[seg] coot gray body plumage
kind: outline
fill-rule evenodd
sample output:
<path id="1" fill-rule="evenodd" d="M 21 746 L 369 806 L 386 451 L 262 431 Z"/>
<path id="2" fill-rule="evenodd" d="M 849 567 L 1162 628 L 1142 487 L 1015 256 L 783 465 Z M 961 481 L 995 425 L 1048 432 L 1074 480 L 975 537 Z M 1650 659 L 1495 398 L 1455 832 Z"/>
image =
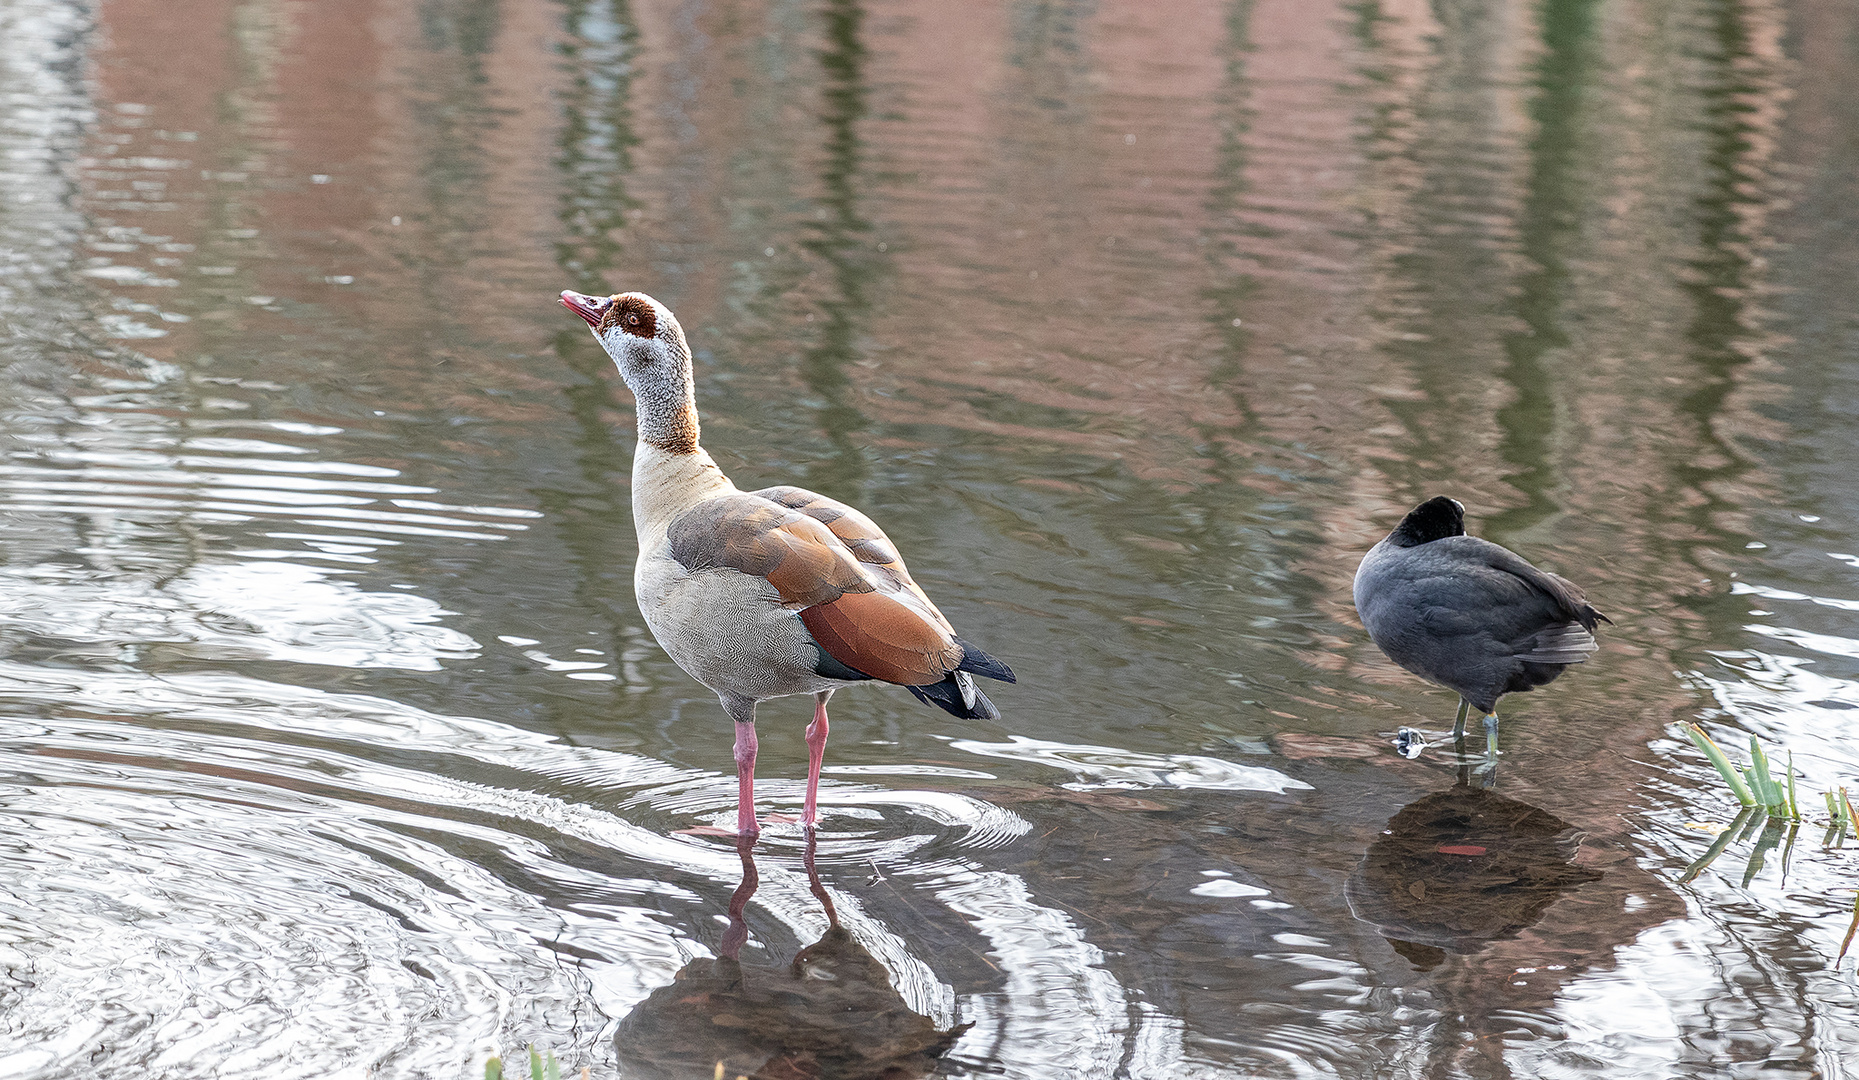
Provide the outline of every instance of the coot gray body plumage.
<path id="1" fill-rule="evenodd" d="M 1463 505 L 1442 495 L 1419 505 L 1365 555 L 1354 578 L 1354 601 L 1370 637 L 1388 657 L 1409 671 L 1457 692 L 1465 703 L 1483 713 L 1490 751 L 1496 754 L 1496 701 L 1504 694 L 1529 690 L 1556 679 L 1569 665 L 1584 662 L 1598 647 L 1592 631 L 1607 618 L 1589 604 L 1581 588 L 1496 544 L 1465 534 Z M 1462 737 L 1465 710 L 1462 706 L 1454 737 Z"/>

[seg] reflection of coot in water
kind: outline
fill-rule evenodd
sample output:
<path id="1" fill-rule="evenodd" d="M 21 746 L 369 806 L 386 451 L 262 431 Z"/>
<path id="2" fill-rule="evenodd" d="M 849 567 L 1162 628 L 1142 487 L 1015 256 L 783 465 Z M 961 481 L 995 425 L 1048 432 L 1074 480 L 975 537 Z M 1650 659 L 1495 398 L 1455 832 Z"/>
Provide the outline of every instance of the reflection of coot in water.
<path id="1" fill-rule="evenodd" d="M 720 1063 L 726 1077 L 748 1076 L 754 1080 L 904 1080 L 927 1075 L 970 1024 L 940 1032 L 930 1019 L 912 1011 L 891 985 L 889 972 L 838 923 L 836 912 L 814 870 L 810 835 L 806 862 L 810 885 L 825 906 L 831 926 L 818 942 L 799 951 L 789 965 L 744 965 L 737 957 L 748 934 L 743 912 L 759 881 L 748 842 L 740 844 L 745 876 L 729 903 L 730 926 L 721 943 L 722 957 L 692 961 L 679 971 L 672 983 L 653 992 L 621 1021 L 614 1040 L 624 1076 L 655 1080 L 712 1080 Z"/>
<path id="2" fill-rule="evenodd" d="M 1496 793 L 1460 785 L 1410 803 L 1391 818 L 1383 835 L 1372 843 L 1345 885 L 1345 895 L 1356 918 L 1376 926 L 1402 954 L 1424 969 L 1436 965 L 1446 952 L 1471 953 L 1529 927 L 1561 894 L 1601 876 L 1600 872 L 1573 865 L 1583 834 L 1548 812 Z"/>

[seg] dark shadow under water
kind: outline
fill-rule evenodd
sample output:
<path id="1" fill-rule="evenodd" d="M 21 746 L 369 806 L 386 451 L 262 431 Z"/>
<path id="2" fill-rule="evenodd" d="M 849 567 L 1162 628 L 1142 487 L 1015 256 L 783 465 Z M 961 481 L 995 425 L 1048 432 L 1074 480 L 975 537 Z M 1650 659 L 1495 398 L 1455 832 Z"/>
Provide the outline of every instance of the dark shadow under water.
<path id="1" fill-rule="evenodd" d="M 738 842 L 744 877 L 728 902 L 729 926 L 720 944 L 720 957 L 695 959 L 677 972 L 673 982 L 654 991 L 622 1020 L 614 1038 L 618 1060 L 629 1075 L 670 1080 L 707 1080 L 718 1075 L 765 1080 L 901 1080 L 930 1074 L 937 1062 L 972 1024 L 958 1024 L 946 1031 L 911 1008 L 893 986 L 888 970 L 842 926 L 814 865 L 815 838 L 809 830 L 804 861 L 810 890 L 819 899 L 830 922 L 827 932 L 784 964 L 743 964 L 739 954 L 749 935 L 745 911 L 759 884 L 752 839 Z"/>
<path id="2" fill-rule="evenodd" d="M 1602 877 L 1602 872 L 1573 864 L 1584 835 L 1573 826 L 1541 808 L 1462 782 L 1408 804 L 1390 818 L 1381 836 L 1371 844 L 1346 882 L 1345 895 L 1354 917 L 1377 928 L 1400 953 L 1423 971 L 1436 967 L 1448 953 L 1471 954 L 1536 924 L 1553 903 L 1571 890 Z"/>

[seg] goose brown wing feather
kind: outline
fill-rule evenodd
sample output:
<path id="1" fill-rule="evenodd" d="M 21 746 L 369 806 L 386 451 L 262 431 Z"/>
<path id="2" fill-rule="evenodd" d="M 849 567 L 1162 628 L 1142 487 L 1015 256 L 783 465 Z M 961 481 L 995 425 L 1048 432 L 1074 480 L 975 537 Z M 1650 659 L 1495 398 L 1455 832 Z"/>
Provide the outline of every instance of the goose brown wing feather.
<path id="1" fill-rule="evenodd" d="M 864 568 L 875 572 L 879 579 L 896 585 L 911 592 L 934 621 L 953 634 L 953 627 L 911 577 L 898 551 L 878 525 L 855 508 L 814 492 L 791 486 L 776 486 L 758 491 L 754 494 L 817 520 L 827 527 L 846 547 Z"/>
<path id="2" fill-rule="evenodd" d="M 787 607 L 803 608 L 830 603 L 848 594 L 869 593 L 876 587 L 861 571 L 850 550 L 816 519 L 750 494 L 737 493 L 706 500 L 675 517 L 667 529 L 671 557 L 689 571 L 727 568 L 767 579 Z"/>
<path id="3" fill-rule="evenodd" d="M 800 619 L 821 648 L 838 661 L 875 678 L 904 685 L 930 685 L 941 681 L 962 662 L 965 652 L 949 633 L 927 619 L 920 608 L 896 592 L 875 591 L 867 593 L 849 593 L 832 602 L 801 610 Z"/>
<path id="4" fill-rule="evenodd" d="M 764 578 L 777 590 L 784 606 L 795 609 L 816 643 L 837 661 L 873 678 L 911 686 L 939 683 L 963 662 L 965 653 L 947 622 L 910 578 L 893 546 L 870 519 L 845 505 L 797 488 L 771 488 L 763 492 L 730 494 L 702 502 L 674 518 L 667 531 L 672 557 L 689 572 L 726 568 Z"/>

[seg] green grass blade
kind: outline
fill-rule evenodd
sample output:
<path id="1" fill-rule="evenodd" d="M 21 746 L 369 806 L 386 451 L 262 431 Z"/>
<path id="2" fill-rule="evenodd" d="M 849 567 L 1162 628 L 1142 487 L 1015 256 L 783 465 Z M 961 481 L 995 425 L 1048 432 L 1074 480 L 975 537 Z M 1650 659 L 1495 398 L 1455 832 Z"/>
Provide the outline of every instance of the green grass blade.
<path id="1" fill-rule="evenodd" d="M 1793 764 L 1792 749 L 1788 752 L 1787 775 L 1787 801 L 1788 817 L 1792 820 L 1798 822 L 1802 819 L 1799 806 L 1795 772 Z"/>
<path id="2" fill-rule="evenodd" d="M 532 1044 L 529 1048 L 529 1068 L 531 1080 L 545 1080 L 544 1076 L 542 1059 L 535 1047 Z"/>
<path id="3" fill-rule="evenodd" d="M 1750 739 L 1751 773 L 1754 780 L 1755 795 L 1763 806 L 1775 813 L 1781 798 L 1779 789 L 1772 778 L 1768 760 L 1757 737 L 1752 735 Z"/>
<path id="4" fill-rule="evenodd" d="M 1753 768 L 1745 774 L 1758 804 L 1771 812 L 1775 811 L 1778 795 L 1774 783 L 1768 776 L 1756 773 Z"/>
<path id="5" fill-rule="evenodd" d="M 1751 806 L 1757 803 L 1749 788 L 1721 750 L 1697 724 L 1685 724 L 1685 731 L 1692 741 L 1717 769 L 1742 805 Z"/>
<path id="6" fill-rule="evenodd" d="M 485 1080 L 503 1080 L 502 1062 L 499 1057 L 494 1056 L 487 1059 L 485 1066 Z"/>

